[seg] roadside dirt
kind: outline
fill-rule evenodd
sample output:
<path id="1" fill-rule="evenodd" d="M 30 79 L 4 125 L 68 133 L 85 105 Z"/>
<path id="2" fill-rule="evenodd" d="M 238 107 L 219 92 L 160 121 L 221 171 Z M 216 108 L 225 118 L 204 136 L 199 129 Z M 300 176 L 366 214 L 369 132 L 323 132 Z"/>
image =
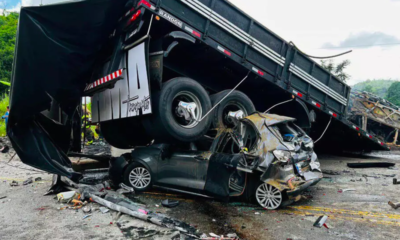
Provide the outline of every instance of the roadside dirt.
<path id="1" fill-rule="evenodd" d="M 236 233 L 243 239 L 253 240 L 266 239 L 397 239 L 400 233 L 400 209 L 394 210 L 388 205 L 388 201 L 400 202 L 400 185 L 393 185 L 392 180 L 395 176 L 400 178 L 398 163 L 394 169 L 351 169 L 346 166 L 347 162 L 366 160 L 366 157 L 352 157 L 320 156 L 322 169 L 329 173 L 317 186 L 311 187 L 307 194 L 310 198 L 276 211 L 266 211 L 254 205 L 237 202 L 233 199 L 229 204 L 208 199 L 179 194 L 155 191 L 133 196 L 134 200 L 145 204 L 154 211 L 165 214 L 195 226 L 202 232 L 220 234 Z M 53 196 L 42 196 L 50 186 L 52 175 L 35 170 L 19 161 L 18 157 L 7 163 L 14 153 L 12 151 L 6 154 L 0 154 L 0 197 L 6 196 L 0 202 L 0 239 L 165 239 L 169 239 L 172 233 L 167 230 L 124 215 L 116 220 L 116 213 L 112 211 L 105 214 L 95 210 L 90 217 L 83 219 L 85 215 L 81 210 L 59 210 L 62 205 L 55 200 Z M 388 154 L 376 153 L 373 160 L 385 160 L 388 156 L 392 162 L 400 163 L 397 153 Z M 328 215 L 327 225 L 330 229 L 313 227 L 313 223 L 320 215 Z M 177 208 L 168 209 L 161 206 L 161 201 L 167 198 L 181 201 Z M 22 181 L 30 177 L 34 178 L 41 177 L 42 181 L 23 186 Z M 17 187 L 10 187 L 9 183 L 15 180 L 21 184 Z M 339 192 L 344 189 L 354 189 L 355 191 Z"/>

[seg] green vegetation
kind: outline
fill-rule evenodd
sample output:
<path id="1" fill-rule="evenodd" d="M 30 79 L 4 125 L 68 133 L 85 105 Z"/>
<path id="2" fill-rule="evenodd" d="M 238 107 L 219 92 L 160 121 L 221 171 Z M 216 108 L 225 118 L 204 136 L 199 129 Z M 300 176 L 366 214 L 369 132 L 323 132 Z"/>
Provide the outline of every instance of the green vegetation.
<path id="1" fill-rule="evenodd" d="M 337 64 L 336 64 L 331 60 L 321 60 L 321 65 L 324 69 L 328 71 L 338 78 L 344 82 L 346 82 L 351 76 L 345 72 L 346 68 L 350 65 L 351 62 L 349 60 L 345 60 Z"/>
<path id="2" fill-rule="evenodd" d="M 9 13 L 7 14 L 3 14 L 3 16 L 0 16 L 0 81 L 9 83 L 11 78 L 12 66 L 14 57 L 14 53 L 17 27 L 19 15 L 18 13 Z M 0 84 L 0 93 L 4 93 L 4 92 L 8 91 L 8 87 L 4 84 Z"/>
<path id="3" fill-rule="evenodd" d="M 0 102 L 0 116 L 3 116 L 6 112 L 7 110 L 7 106 L 9 106 L 9 97 L 7 94 Z M 6 136 L 6 126 L 5 121 L 4 119 L 0 119 L 0 137 L 2 137 Z"/>
<path id="4" fill-rule="evenodd" d="M 386 99 L 394 104 L 398 106 L 400 106 L 400 82 L 394 82 L 389 88 L 387 93 L 387 97 Z"/>
<path id="5" fill-rule="evenodd" d="M 368 81 L 360 82 L 353 86 L 353 89 L 360 91 L 364 91 L 372 93 L 383 98 L 386 98 L 388 90 L 391 86 L 394 83 L 398 81 L 392 80 L 366 80 Z"/>

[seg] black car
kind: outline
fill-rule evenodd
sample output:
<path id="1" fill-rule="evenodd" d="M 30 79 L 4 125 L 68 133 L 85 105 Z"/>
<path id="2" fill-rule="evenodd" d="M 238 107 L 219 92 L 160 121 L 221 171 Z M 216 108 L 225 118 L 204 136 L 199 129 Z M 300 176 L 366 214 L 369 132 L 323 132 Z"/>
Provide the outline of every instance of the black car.
<path id="1" fill-rule="evenodd" d="M 124 182 L 132 187 L 137 191 L 144 191 L 154 187 L 162 188 L 175 191 L 226 200 L 231 197 L 244 195 L 251 199 L 255 200 L 263 207 L 267 209 L 276 209 L 286 200 L 296 200 L 304 189 L 319 182 L 322 178 L 317 157 L 313 150 L 313 142 L 304 131 L 294 124 L 295 119 L 277 115 L 256 113 L 237 121 L 236 127 L 219 129 L 215 137 L 206 137 L 200 141 L 183 146 L 182 145 L 156 144 L 149 146 L 136 148 L 128 159 L 129 163 L 124 171 Z"/>

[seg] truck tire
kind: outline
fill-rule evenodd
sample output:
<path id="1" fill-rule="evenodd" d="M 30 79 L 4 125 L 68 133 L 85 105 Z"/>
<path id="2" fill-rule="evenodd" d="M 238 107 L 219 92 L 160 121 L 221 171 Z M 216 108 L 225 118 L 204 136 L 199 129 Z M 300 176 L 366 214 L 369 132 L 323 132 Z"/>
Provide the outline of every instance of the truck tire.
<path id="1" fill-rule="evenodd" d="M 121 149 L 130 149 L 139 146 L 145 146 L 150 143 L 153 139 L 147 134 L 141 122 L 141 118 L 124 118 L 126 119 L 121 119 L 110 121 L 100 123 L 100 129 L 106 141 L 112 146 Z"/>
<path id="2" fill-rule="evenodd" d="M 224 128 L 228 127 L 229 128 L 234 127 L 233 123 L 230 123 L 227 119 L 227 114 L 231 111 L 235 111 L 242 110 L 246 116 L 250 115 L 256 111 L 254 105 L 248 96 L 243 93 L 239 91 L 235 90 L 219 104 L 211 114 L 212 116 L 212 128 L 219 128 L 223 127 Z M 225 90 L 215 94 L 210 97 L 213 106 L 220 102 L 231 90 Z"/>
<path id="3" fill-rule="evenodd" d="M 152 97 L 153 114 L 147 117 L 143 122 L 147 132 L 154 138 L 156 142 L 165 141 L 171 142 L 169 141 L 193 142 L 201 138 L 209 129 L 211 122 L 211 118 L 208 116 L 200 122 L 192 120 L 187 120 L 183 117 L 179 116 L 177 112 L 177 106 L 180 101 L 195 103 L 197 107 L 195 111 L 195 119 L 200 120 L 211 108 L 211 102 L 209 96 L 203 87 L 195 81 L 188 78 L 180 77 L 169 80 L 163 84 L 161 91 L 153 92 Z"/>

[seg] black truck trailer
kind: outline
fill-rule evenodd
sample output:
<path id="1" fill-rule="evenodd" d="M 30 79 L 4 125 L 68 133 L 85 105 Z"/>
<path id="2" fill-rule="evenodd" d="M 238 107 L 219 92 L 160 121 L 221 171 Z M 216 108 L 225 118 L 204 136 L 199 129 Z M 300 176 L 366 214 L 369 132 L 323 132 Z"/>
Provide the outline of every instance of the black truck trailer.
<path id="1" fill-rule="evenodd" d="M 115 36 L 110 45 L 102 50 L 105 52 L 85 92 L 93 97 L 92 110 L 92 122 L 100 122 L 106 139 L 112 144 L 118 147 L 128 148 L 143 144 L 154 138 L 167 141 L 171 138 L 177 138 L 182 141 L 193 141 L 205 133 L 203 129 L 209 129 L 206 118 L 202 123 L 190 122 L 182 128 L 184 132 L 176 134 L 173 124 L 165 124 L 172 115 L 177 115 L 178 101 L 170 110 L 165 102 L 158 102 L 164 84 L 173 78 L 177 85 L 184 84 L 185 79 L 190 79 L 200 84 L 212 98 L 218 98 L 218 94 L 237 85 L 244 76 L 249 76 L 237 89 L 248 96 L 258 111 L 264 111 L 277 104 L 270 112 L 296 118 L 298 125 L 307 130 L 314 139 L 319 138 L 327 127 L 325 135 L 315 147 L 321 151 L 389 149 L 386 145 L 374 136 L 362 130 L 347 119 L 347 106 L 349 101 L 350 87 L 324 69 L 300 51 L 227 1 L 219 0 L 161 0 L 143 1 L 134 1 L 131 7 L 119 21 Z M 202 102 L 201 98 L 192 100 L 189 96 L 179 96 L 186 103 Z M 140 132 L 142 136 L 150 134 L 150 139 L 131 137 Z M 211 108 L 202 106 L 202 117 Z M 114 73 L 122 74 L 119 81 L 112 77 Z M 218 108 L 210 117 L 218 118 Z M 162 114 L 169 111 L 175 112 L 170 116 Z M 219 127 L 211 118 L 212 127 Z M 239 106 L 236 110 L 248 110 Z M 201 129 L 196 133 L 191 132 L 197 128 Z M 104 77 L 113 80 L 105 82 Z M 175 97 L 166 100 L 176 101 Z M 212 106 L 218 102 L 212 101 Z M 292 98 L 296 100 L 286 102 Z M 142 50 L 137 50 L 140 45 Z"/>
<path id="2" fill-rule="evenodd" d="M 222 0 L 103 0 L 99 1 L 84 1 L 36 7 L 22 8 L 19 23 L 11 93 L 11 108 L 8 134 L 18 154 L 25 163 L 56 173 L 73 177 L 73 172 L 59 166 L 71 166 L 65 153 L 79 148 L 81 111 L 77 108 L 83 96 L 92 96 L 92 123 L 99 123 L 105 138 L 110 144 L 120 148 L 128 148 L 147 144 L 154 139 L 160 142 L 194 142 L 204 137 L 210 129 L 230 124 L 224 116 L 239 110 L 248 115 L 255 111 L 275 113 L 296 118 L 298 125 L 307 131 L 312 138 L 321 140 L 315 145 L 316 151 L 356 151 L 389 150 L 388 146 L 377 138 L 349 121 L 347 115 L 350 87 L 328 72 L 292 45 L 227 1 Z"/>

